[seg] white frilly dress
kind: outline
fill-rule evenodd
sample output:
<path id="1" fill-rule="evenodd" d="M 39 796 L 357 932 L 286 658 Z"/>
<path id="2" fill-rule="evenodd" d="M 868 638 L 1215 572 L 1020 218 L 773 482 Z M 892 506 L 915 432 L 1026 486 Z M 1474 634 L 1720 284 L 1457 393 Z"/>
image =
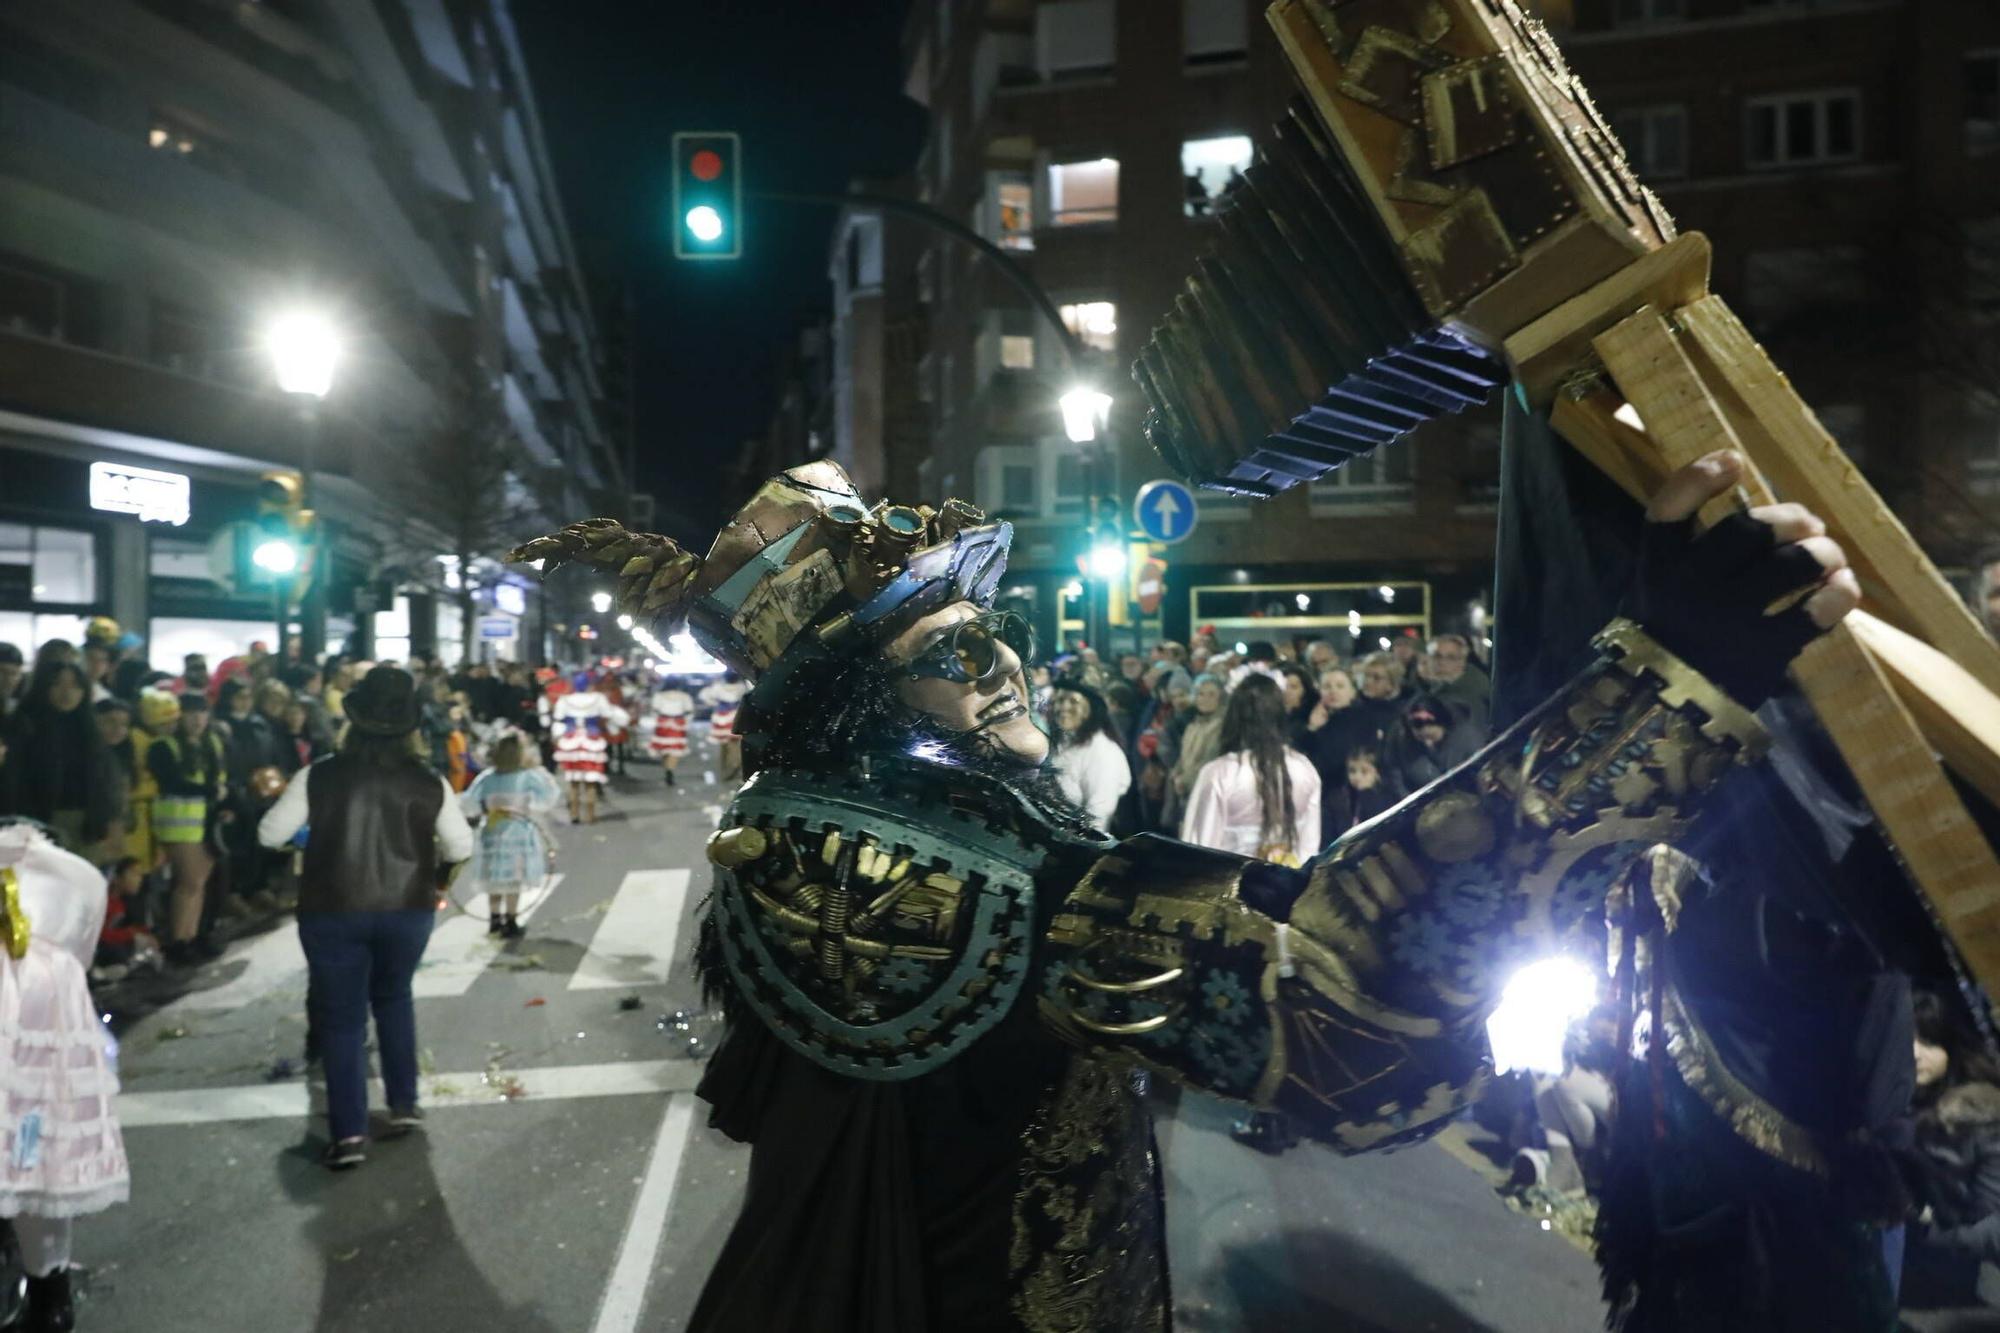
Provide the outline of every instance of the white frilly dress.
<path id="1" fill-rule="evenodd" d="M 0 882 L 11 873 L 28 927 L 27 951 L 17 959 L 5 944 L 9 932 L 0 928 L 0 1216 L 63 1219 L 98 1211 L 129 1198 L 130 1170 L 116 1115 L 117 1082 L 110 1035 L 99 1019 L 88 988 L 87 968 L 102 928 L 107 902 L 105 881 L 95 868 L 23 824 L 0 828 Z"/>
<path id="2" fill-rule="evenodd" d="M 556 763 L 566 781 L 602 784 L 607 781 L 607 761 L 611 734 L 628 726 L 631 719 L 626 711 L 613 704 L 601 693 L 593 689 L 559 696 L 551 710 L 555 731 L 554 747 Z"/>

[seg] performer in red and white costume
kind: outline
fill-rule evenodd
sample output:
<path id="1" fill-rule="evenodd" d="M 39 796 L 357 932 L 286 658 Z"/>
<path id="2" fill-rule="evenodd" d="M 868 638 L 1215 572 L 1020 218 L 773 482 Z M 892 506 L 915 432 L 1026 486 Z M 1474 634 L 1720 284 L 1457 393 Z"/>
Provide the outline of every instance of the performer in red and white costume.
<path id="1" fill-rule="evenodd" d="M 710 738 L 719 748 L 721 776 L 726 781 L 734 781 L 741 777 L 741 745 L 734 728 L 741 701 L 751 690 L 751 685 L 732 671 L 703 689 L 700 694 L 701 701 L 712 706 Z"/>
<path id="2" fill-rule="evenodd" d="M 589 672 L 578 672 L 571 680 L 572 691 L 556 699 L 551 710 L 555 733 L 554 746 L 557 766 L 568 785 L 571 819 L 584 823 L 596 822 L 596 790 L 606 782 L 609 737 L 613 730 L 629 726 L 630 716 L 598 691 Z"/>
<path id="3" fill-rule="evenodd" d="M 651 707 L 655 718 L 650 745 L 651 753 L 662 762 L 666 785 L 676 785 L 675 771 L 688 750 L 688 728 L 696 703 L 676 679 L 670 679 L 652 696 Z"/>

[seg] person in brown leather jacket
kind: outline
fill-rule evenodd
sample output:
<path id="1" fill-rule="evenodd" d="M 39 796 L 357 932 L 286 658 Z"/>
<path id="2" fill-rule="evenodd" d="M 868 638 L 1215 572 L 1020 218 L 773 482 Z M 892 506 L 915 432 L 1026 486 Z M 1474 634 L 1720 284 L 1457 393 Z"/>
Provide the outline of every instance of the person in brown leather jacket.
<path id="1" fill-rule="evenodd" d="M 406 1134 L 422 1124 L 417 1101 L 417 1052 L 411 982 L 431 932 L 442 871 L 472 854 L 472 833 L 445 780 L 430 769 L 413 736 L 421 714 L 414 678 L 400 667 L 374 667 L 344 702 L 350 728 L 339 753 L 298 772 L 258 827 L 259 840 L 268 848 L 284 846 L 303 828 L 309 829 L 298 910 L 300 939 L 310 968 L 308 1006 L 326 1070 L 331 1141 L 323 1159 L 333 1169 L 347 1169 L 364 1162 L 368 1127 L 365 1040 L 369 1012 L 374 1014 L 392 1135 Z"/>

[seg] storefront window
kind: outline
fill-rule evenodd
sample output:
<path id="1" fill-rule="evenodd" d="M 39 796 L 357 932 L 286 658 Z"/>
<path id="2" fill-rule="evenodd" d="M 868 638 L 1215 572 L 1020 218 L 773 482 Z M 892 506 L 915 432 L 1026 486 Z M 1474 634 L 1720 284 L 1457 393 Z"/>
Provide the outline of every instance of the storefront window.
<path id="1" fill-rule="evenodd" d="M 98 588 L 94 534 L 87 530 L 0 523 L 0 602 L 10 602 L 24 609 L 26 604 L 82 605 L 96 602 Z"/>
<path id="2" fill-rule="evenodd" d="M 34 650 L 51 639 L 63 639 L 75 644 L 82 644 L 86 619 L 80 616 L 9 611 L 0 611 L 0 642 L 12 643 L 31 659 Z"/>
<path id="3" fill-rule="evenodd" d="M 276 622 L 270 621 L 155 616 L 151 619 L 147 647 L 149 662 L 154 669 L 179 674 L 189 653 L 203 653 L 212 669 L 228 658 L 244 654 L 253 641 L 262 641 L 267 647 L 276 643 Z"/>

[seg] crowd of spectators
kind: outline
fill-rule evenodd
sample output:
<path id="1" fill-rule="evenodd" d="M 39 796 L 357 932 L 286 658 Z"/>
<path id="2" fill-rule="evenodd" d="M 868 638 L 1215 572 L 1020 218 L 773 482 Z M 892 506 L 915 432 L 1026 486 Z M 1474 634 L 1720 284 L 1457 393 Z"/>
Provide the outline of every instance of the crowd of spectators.
<path id="1" fill-rule="evenodd" d="M 190 966 L 219 955 L 223 923 L 292 910 L 296 901 L 296 855 L 259 847 L 256 826 L 296 771 L 340 746 L 345 728 L 343 699 L 372 663 L 335 655 L 322 662 L 277 658 L 260 642 L 212 666 L 203 654 L 187 654 L 178 676 L 151 667 L 142 642 L 97 621 L 84 644 L 47 640 L 28 661 L 18 646 L 0 641 L 0 817 L 30 817 L 106 874 L 118 903 L 100 964 L 120 970 L 157 949 L 168 965 Z M 454 673 L 420 654 L 404 664 L 418 679 L 424 711 L 417 737 L 430 764 L 460 792 L 472 782 L 484 737 L 512 727 L 535 737 L 545 728 L 544 684 L 527 666 L 475 664 Z"/>
<path id="2" fill-rule="evenodd" d="M 1467 636 L 1446 632 L 1426 643 L 1412 635 L 1391 639 L 1389 649 L 1348 656 L 1324 639 L 1224 644 L 1203 630 L 1187 645 L 1163 640 L 1145 654 L 1125 653 L 1108 662 L 1087 647 L 1034 670 L 1036 701 L 1049 720 L 1061 785 L 1101 828 L 1120 834 L 1155 830 L 1203 844 L 1300 864 L 1350 828 L 1368 820 L 1478 752 L 1491 734 L 1491 683 L 1488 667 Z"/>

